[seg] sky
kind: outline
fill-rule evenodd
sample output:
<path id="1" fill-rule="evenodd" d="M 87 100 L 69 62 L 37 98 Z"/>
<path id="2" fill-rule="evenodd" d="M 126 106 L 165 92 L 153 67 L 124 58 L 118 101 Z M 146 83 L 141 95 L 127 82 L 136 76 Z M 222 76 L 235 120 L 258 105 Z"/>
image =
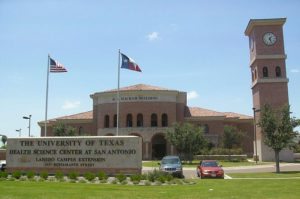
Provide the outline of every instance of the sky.
<path id="1" fill-rule="evenodd" d="M 36 137 L 40 136 L 40 128 L 37 123 L 45 119 L 46 86 L 48 54 L 67 68 L 68 73 L 49 74 L 48 119 L 92 110 L 91 94 L 111 89 L 117 88 L 118 50 L 135 60 L 143 71 L 142 73 L 121 69 L 120 87 L 142 83 L 187 92 L 189 106 L 209 109 L 222 112 L 235 112 L 252 116 L 252 102 L 251 79 L 248 38 L 243 34 L 250 19 L 287 17 L 287 21 L 284 27 L 284 35 L 289 92 L 289 99 L 293 116 L 300 118 L 300 62 L 299 57 L 300 37 L 300 0 L 275 0 L 271 1 L 255 0 L 248 1 L 232 0 L 212 0 L 208 1 L 200 0 L 175 1 L 171 0 L 122 0 L 118 1 L 108 0 L 0 0 L 0 133 L 12 137 L 19 137 L 18 129 L 22 129 L 20 137 L 28 137 L 28 121 L 22 117 L 31 115 L 31 134 Z"/>

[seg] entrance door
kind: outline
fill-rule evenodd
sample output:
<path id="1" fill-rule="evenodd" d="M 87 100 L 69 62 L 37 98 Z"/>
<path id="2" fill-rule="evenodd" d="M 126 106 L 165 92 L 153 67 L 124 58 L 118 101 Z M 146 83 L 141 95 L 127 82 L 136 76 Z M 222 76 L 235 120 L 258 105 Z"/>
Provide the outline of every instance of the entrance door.
<path id="1" fill-rule="evenodd" d="M 166 147 L 167 143 L 165 138 L 164 135 L 160 134 L 156 134 L 158 135 L 153 136 L 152 141 L 152 159 L 162 159 L 166 154 Z"/>

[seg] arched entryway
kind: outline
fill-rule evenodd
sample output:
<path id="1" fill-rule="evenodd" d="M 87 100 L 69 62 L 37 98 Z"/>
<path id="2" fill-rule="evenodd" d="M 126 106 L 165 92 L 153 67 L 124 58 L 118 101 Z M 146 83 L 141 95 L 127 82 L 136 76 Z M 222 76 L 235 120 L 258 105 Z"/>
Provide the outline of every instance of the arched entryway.
<path id="1" fill-rule="evenodd" d="M 152 159 L 160 159 L 164 156 L 166 155 L 167 149 L 167 142 L 164 135 L 162 134 L 157 134 L 152 137 Z"/>

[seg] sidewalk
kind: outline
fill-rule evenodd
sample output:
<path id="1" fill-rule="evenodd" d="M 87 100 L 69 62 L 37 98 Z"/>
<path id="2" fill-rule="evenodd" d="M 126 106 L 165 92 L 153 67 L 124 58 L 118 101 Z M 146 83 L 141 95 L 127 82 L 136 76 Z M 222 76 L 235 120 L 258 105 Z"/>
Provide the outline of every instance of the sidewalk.
<path id="1" fill-rule="evenodd" d="M 271 169 L 275 169 L 275 163 L 270 163 L 272 164 L 262 165 L 246 166 L 228 167 L 223 167 L 224 171 L 227 172 L 234 171 L 251 170 L 260 170 Z M 286 168 L 293 167 L 295 171 L 300 171 L 300 163 L 280 163 L 280 167 L 281 169 Z M 143 167 L 142 170 L 145 171 L 150 171 L 155 169 L 159 169 L 159 167 Z M 183 170 L 186 171 L 192 171 L 196 170 L 196 165 L 195 168 L 191 167 L 184 167 Z"/>

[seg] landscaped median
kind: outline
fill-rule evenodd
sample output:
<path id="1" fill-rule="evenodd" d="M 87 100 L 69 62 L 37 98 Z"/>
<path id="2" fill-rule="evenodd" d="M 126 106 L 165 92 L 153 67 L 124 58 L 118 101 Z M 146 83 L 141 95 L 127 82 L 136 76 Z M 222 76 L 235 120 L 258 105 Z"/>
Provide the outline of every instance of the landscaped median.
<path id="1" fill-rule="evenodd" d="M 13 181 L 48 182 L 54 182 L 59 183 L 63 182 L 78 183 L 101 184 L 106 184 L 139 185 L 143 185 L 147 186 L 152 185 L 192 185 L 196 183 L 191 180 L 182 179 L 174 178 L 171 174 L 156 170 L 154 170 L 145 174 L 139 175 L 141 174 L 137 174 L 126 176 L 125 174 L 119 173 L 114 176 L 107 176 L 105 172 L 101 171 L 96 174 L 94 173 L 88 172 L 81 176 L 80 176 L 78 172 L 71 172 L 65 175 L 61 172 L 57 172 L 53 175 L 49 176 L 46 171 L 36 174 L 31 171 L 23 172 L 19 171 L 15 171 L 10 174 L 6 172 L 0 172 L 0 181 Z"/>

